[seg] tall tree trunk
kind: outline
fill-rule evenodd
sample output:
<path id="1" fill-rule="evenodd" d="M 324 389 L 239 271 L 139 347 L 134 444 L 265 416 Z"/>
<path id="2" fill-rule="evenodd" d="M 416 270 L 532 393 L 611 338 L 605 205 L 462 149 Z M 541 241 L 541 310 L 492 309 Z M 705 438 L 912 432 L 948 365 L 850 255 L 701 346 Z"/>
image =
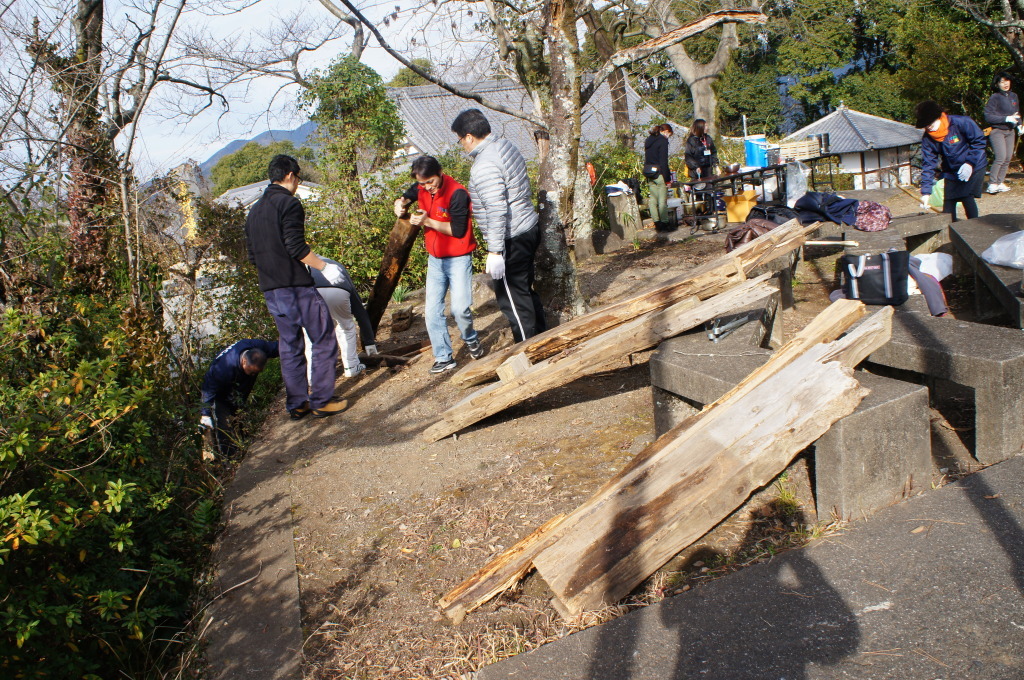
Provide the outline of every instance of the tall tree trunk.
<path id="1" fill-rule="evenodd" d="M 68 196 L 69 224 L 68 233 L 72 246 L 71 254 L 73 267 L 83 276 L 83 284 L 91 286 L 100 284 L 109 272 L 106 256 L 112 233 L 110 211 L 117 196 L 115 189 L 116 160 L 113 147 L 102 127 L 99 94 L 103 70 L 103 0 L 78 0 L 74 21 L 75 37 L 75 52 L 68 58 L 58 53 L 59 47 L 35 36 L 28 46 L 29 53 L 36 57 L 48 75 L 52 88 L 60 96 L 63 112 L 69 119 L 66 148 L 69 175 Z"/>
<path id="2" fill-rule="evenodd" d="M 717 97 L 712 86 L 724 72 L 731 58 L 731 54 L 740 45 L 735 24 L 727 24 L 722 27 L 722 34 L 714 57 L 707 63 L 697 62 L 689 56 L 682 43 L 667 47 L 665 52 L 679 75 L 689 89 L 694 109 L 694 119 L 701 118 L 707 121 L 708 134 L 715 134 L 717 129 Z"/>
<path id="3" fill-rule="evenodd" d="M 570 317 L 586 311 L 579 284 L 575 259 L 574 200 L 581 124 L 580 107 L 581 77 L 577 60 L 579 54 L 572 3 L 565 0 L 555 0 L 546 6 L 545 36 L 550 55 L 550 78 L 547 96 L 541 98 L 542 114 L 548 126 L 549 146 L 547 153 L 541 153 L 538 181 L 542 242 L 538 259 L 538 291 L 552 312 Z"/>
<path id="4" fill-rule="evenodd" d="M 608 81 L 612 103 L 612 113 L 616 137 L 616 141 L 622 146 L 631 146 L 633 142 L 626 89 L 626 81 L 622 68 L 615 68 L 609 76 Z M 609 59 L 616 51 L 615 45 L 609 36 L 609 32 L 595 11 L 590 11 L 583 15 L 584 22 L 590 31 L 599 56 L 603 59 Z"/>

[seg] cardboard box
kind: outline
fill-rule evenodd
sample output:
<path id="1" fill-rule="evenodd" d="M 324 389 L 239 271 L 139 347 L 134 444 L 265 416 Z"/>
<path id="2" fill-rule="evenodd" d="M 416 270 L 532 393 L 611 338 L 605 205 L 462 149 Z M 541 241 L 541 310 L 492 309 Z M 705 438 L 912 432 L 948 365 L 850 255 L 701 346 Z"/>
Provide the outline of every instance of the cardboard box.
<path id="1" fill-rule="evenodd" d="M 728 221 L 739 223 L 745 222 L 750 211 L 757 204 L 757 192 L 752 189 L 748 189 L 737 195 L 724 197 Z"/>

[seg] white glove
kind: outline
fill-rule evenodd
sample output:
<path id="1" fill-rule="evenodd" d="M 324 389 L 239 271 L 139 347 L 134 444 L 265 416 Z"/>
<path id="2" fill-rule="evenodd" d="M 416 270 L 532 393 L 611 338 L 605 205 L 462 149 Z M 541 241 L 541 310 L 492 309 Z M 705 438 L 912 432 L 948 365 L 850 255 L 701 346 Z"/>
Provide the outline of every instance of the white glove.
<path id="1" fill-rule="evenodd" d="M 400 218 L 406 211 L 406 203 L 404 198 L 397 198 L 394 203 L 394 212 L 396 216 Z"/>
<path id="2" fill-rule="evenodd" d="M 377 348 L 375 344 L 374 344 L 364 346 L 365 353 L 368 355 L 376 355 L 379 353 Z"/>
<path id="3" fill-rule="evenodd" d="M 200 424 L 202 428 L 209 429 L 214 429 L 214 424 L 211 416 L 205 415 L 201 417 Z"/>
<path id="4" fill-rule="evenodd" d="M 922 210 L 926 212 L 930 211 L 931 206 L 929 202 L 930 200 L 930 194 L 923 194 L 920 198 L 920 205 Z"/>
<path id="5" fill-rule="evenodd" d="M 339 265 L 328 262 L 321 272 L 331 285 L 341 285 L 345 280 L 345 276 L 343 270 Z"/>
<path id="6" fill-rule="evenodd" d="M 495 253 L 489 252 L 486 257 L 485 272 L 491 275 L 494 280 L 497 280 L 503 278 L 505 273 L 505 261 L 502 253 Z"/>
<path id="7" fill-rule="evenodd" d="M 1020 116 L 1019 114 L 1013 114 L 1015 115 L 1008 116 L 1004 119 L 1008 123 L 1016 124 L 1019 122 Z"/>
<path id="8" fill-rule="evenodd" d="M 968 181 L 972 175 L 973 169 L 971 165 L 967 163 L 961 165 L 957 173 L 958 178 L 963 182 Z"/>

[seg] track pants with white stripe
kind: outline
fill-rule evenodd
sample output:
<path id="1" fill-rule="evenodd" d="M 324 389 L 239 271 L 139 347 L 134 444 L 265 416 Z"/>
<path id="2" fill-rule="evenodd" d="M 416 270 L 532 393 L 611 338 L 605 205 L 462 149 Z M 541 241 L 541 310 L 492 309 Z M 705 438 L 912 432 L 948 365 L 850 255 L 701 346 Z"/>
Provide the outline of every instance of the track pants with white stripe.
<path id="1" fill-rule="evenodd" d="M 514 340 L 518 343 L 547 329 L 540 298 L 533 288 L 535 276 L 535 256 L 540 240 L 540 228 L 538 224 L 526 232 L 505 240 L 505 277 L 494 281 L 497 304 L 510 323 Z"/>

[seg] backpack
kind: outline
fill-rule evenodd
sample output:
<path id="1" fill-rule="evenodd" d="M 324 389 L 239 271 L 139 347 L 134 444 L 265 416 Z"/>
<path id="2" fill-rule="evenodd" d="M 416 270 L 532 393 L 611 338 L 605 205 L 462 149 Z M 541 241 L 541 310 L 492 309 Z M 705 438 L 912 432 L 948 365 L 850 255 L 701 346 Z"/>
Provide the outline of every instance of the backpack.
<path id="1" fill-rule="evenodd" d="M 890 251 L 873 255 L 843 255 L 840 259 L 840 268 L 843 278 L 842 290 L 847 298 L 859 300 L 870 305 L 901 305 L 908 299 L 909 251 Z"/>
<path id="2" fill-rule="evenodd" d="M 891 218 L 891 212 L 888 207 L 873 201 L 865 201 L 861 200 L 858 205 L 856 212 L 856 220 L 854 225 L 856 229 L 867 232 L 871 232 L 880 231 L 888 228 Z"/>
<path id="3" fill-rule="evenodd" d="M 748 219 L 755 218 L 767 220 L 781 225 L 790 220 L 798 217 L 797 212 L 785 206 L 769 205 L 755 205 L 749 212 Z"/>

